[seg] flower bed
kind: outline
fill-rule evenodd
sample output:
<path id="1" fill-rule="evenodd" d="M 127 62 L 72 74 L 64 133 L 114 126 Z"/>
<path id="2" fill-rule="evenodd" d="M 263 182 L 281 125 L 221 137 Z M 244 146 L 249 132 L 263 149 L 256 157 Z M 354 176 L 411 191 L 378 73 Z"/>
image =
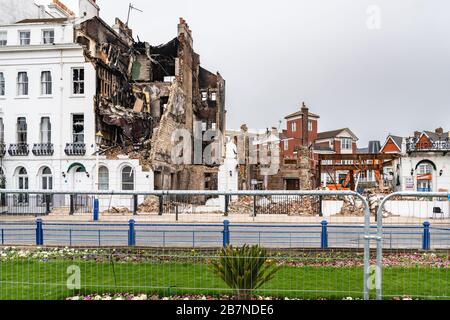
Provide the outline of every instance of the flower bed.
<path id="1" fill-rule="evenodd" d="M 136 295 L 125 293 L 122 294 L 86 295 L 73 296 L 66 299 L 68 301 L 229 301 L 235 298 L 228 296 L 219 296 L 197 295 L 176 295 L 169 297 L 164 297 L 157 295 L 148 295 L 146 294 Z M 251 301 L 278 301 L 282 300 L 287 301 L 300 301 L 303 299 L 296 299 L 286 298 L 282 299 L 271 297 L 256 296 L 251 299 Z M 392 299 L 394 300 L 414 300 L 410 297 L 404 296 L 406 297 L 398 297 Z M 359 300 L 361 299 L 355 299 L 351 297 L 348 297 L 341 300 L 348 301 Z M 317 300 L 328 300 L 326 299 L 314 299 Z"/>
<path id="2" fill-rule="evenodd" d="M 97 262 L 107 262 L 112 259 L 117 263 L 133 263 L 146 262 L 169 263 L 179 262 L 206 263 L 210 260 L 216 258 L 215 254 L 192 250 L 171 252 L 167 251 L 123 249 L 86 249 L 62 248 L 28 248 L 4 247 L 0 249 L 0 261 L 22 261 L 27 260 L 40 261 L 44 262 L 54 260 L 79 260 Z M 307 267 L 362 267 L 364 263 L 362 253 L 356 252 L 334 251 L 317 252 L 311 251 L 304 252 L 286 253 L 271 254 L 269 258 L 275 261 L 282 266 Z M 450 260 L 448 254 L 442 253 L 410 252 L 400 252 L 396 253 L 383 253 L 383 267 L 419 267 L 450 268 Z M 370 263 L 375 264 L 375 260 L 373 256 Z"/>

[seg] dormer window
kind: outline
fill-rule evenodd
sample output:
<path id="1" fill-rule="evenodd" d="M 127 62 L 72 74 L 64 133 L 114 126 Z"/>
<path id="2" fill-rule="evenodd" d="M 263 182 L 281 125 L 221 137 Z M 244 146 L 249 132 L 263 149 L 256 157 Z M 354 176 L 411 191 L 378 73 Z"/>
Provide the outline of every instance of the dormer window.
<path id="1" fill-rule="evenodd" d="M 31 32 L 29 31 L 20 31 L 19 34 L 19 39 L 20 45 L 24 46 L 25 45 L 30 45 L 31 43 Z"/>
<path id="2" fill-rule="evenodd" d="M 353 143 L 352 139 L 348 138 L 343 138 L 342 141 L 342 150 L 352 150 L 352 141 Z"/>
<path id="3" fill-rule="evenodd" d="M 54 44 L 54 39 L 55 37 L 54 30 L 43 30 L 42 35 L 42 43 L 45 44 Z"/>

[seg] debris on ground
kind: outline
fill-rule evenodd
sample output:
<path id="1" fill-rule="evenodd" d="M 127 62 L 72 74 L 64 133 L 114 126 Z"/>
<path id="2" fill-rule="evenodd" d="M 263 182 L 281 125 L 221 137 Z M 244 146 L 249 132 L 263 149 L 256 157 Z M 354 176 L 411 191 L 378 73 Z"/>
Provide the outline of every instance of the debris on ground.
<path id="1" fill-rule="evenodd" d="M 124 207 L 111 207 L 111 208 L 103 212 L 105 214 L 129 214 L 131 213 L 129 209 Z"/>

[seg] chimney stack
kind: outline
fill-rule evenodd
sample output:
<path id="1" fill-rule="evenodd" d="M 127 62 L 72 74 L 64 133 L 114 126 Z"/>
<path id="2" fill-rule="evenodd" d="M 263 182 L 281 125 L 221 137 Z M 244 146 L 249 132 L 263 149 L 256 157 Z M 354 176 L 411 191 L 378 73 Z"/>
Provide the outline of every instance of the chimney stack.
<path id="1" fill-rule="evenodd" d="M 309 147 L 309 109 L 306 105 L 305 102 L 303 102 L 301 110 L 302 114 L 302 145 L 305 147 Z"/>
<path id="2" fill-rule="evenodd" d="M 435 133 L 439 135 L 443 135 L 444 133 L 444 131 L 442 127 L 438 128 L 435 130 Z"/>

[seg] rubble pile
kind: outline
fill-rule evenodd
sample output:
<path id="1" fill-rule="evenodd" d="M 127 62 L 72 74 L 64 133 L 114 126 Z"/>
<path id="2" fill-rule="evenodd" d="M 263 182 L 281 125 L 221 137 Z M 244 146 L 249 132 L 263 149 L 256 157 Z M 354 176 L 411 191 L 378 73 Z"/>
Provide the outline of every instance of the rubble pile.
<path id="1" fill-rule="evenodd" d="M 303 197 L 297 201 L 293 202 L 290 203 L 290 211 L 289 215 L 307 215 L 311 216 L 319 214 L 318 213 L 318 201 L 316 198 L 312 197 Z"/>
<path id="2" fill-rule="evenodd" d="M 247 214 L 253 212 L 253 198 L 250 196 L 240 196 L 237 201 L 234 201 L 230 203 L 229 209 L 229 213 L 232 214 Z"/>
<path id="3" fill-rule="evenodd" d="M 372 215 L 375 216 L 376 216 L 379 208 L 381 204 L 383 197 L 382 195 L 373 193 L 369 193 L 368 200 L 370 210 Z M 393 215 L 390 211 L 389 213 L 386 209 L 383 209 L 383 218 L 387 218 Z"/>
<path id="4" fill-rule="evenodd" d="M 148 196 L 144 201 L 138 208 L 138 213 L 158 213 L 159 211 L 159 201 L 158 197 L 152 196 Z"/>
<path id="5" fill-rule="evenodd" d="M 269 198 L 257 199 L 256 206 L 256 210 L 258 214 L 286 214 L 291 216 L 304 215 L 309 215 L 309 216 L 318 214 L 317 207 L 318 209 L 318 201 L 313 197 L 303 197 L 293 200 L 274 200 Z M 247 214 L 253 212 L 253 197 L 249 196 L 241 196 L 238 200 L 231 203 L 229 209 L 229 214 Z"/>
<path id="6" fill-rule="evenodd" d="M 346 196 L 342 199 L 344 202 L 343 207 L 338 215 L 343 216 L 357 216 L 361 217 L 365 215 L 364 211 L 364 207 L 361 201 L 356 201 L 355 197 L 350 196 Z"/>
<path id="7" fill-rule="evenodd" d="M 129 214 L 131 213 L 129 209 L 128 208 L 118 207 L 113 207 L 103 212 L 105 214 Z"/>

